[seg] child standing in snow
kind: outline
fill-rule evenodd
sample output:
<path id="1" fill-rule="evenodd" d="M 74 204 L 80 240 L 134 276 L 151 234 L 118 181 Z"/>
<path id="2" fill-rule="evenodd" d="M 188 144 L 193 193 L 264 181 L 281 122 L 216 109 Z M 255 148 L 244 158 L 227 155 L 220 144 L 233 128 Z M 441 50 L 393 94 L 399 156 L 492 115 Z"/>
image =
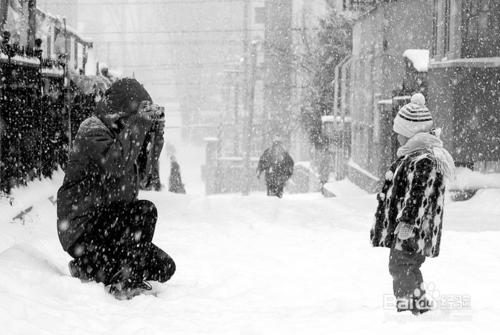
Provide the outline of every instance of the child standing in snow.
<path id="1" fill-rule="evenodd" d="M 107 100 L 98 105 L 97 115 L 86 119 L 81 125 L 76 136 L 63 183 L 58 192 L 57 206 L 59 239 L 63 247 L 74 259 L 69 264 L 71 274 L 76 277 L 98 281 L 110 286 L 110 290 L 127 294 L 140 288 L 148 288 L 146 281 L 166 282 L 175 273 L 175 265 L 169 255 L 152 243 L 157 217 L 157 211 L 155 205 L 149 201 L 137 199 L 139 187 L 137 159 L 146 134 L 158 116 L 147 91 L 134 79 L 122 79 L 112 84 L 107 93 Z"/>
<path id="2" fill-rule="evenodd" d="M 371 240 L 373 247 L 390 247 L 389 270 L 393 278 L 393 289 L 397 302 L 398 311 L 408 310 L 415 314 L 426 312 L 432 307 L 430 301 L 426 298 L 420 268 L 426 257 L 435 257 L 439 256 L 446 181 L 453 177 L 454 163 L 449 153 L 443 148 L 443 144 L 433 127 L 433 119 L 425 104 L 425 97 L 418 93 L 412 96 L 410 103 L 402 107 L 395 118 L 393 129 L 397 134 L 400 145 L 397 154 L 397 158 L 386 174 L 384 186 L 378 196 L 378 206 L 375 216 L 375 223 L 371 231 Z"/>

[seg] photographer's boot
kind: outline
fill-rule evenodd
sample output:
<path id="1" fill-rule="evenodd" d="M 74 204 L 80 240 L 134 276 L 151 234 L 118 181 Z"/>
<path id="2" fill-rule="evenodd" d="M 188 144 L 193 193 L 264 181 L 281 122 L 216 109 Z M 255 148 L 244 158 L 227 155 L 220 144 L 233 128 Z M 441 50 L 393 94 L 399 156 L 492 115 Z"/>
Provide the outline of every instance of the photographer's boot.
<path id="1" fill-rule="evenodd" d="M 81 281 L 86 282 L 92 281 L 93 279 L 91 275 L 87 273 L 84 268 L 80 266 L 76 260 L 71 260 L 68 264 L 69 271 L 71 276 L 75 278 L 79 278 Z"/>

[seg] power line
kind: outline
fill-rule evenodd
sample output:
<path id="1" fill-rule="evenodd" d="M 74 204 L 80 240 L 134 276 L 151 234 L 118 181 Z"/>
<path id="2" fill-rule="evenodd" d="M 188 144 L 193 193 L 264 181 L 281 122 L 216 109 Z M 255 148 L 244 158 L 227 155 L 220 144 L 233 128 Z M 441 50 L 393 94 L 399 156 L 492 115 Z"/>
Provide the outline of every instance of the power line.
<path id="1" fill-rule="evenodd" d="M 234 44 L 242 42 L 238 39 L 230 39 L 226 40 L 205 40 L 183 41 L 175 41 L 163 40 L 157 41 L 159 40 L 153 41 L 115 41 L 97 40 L 93 41 L 100 46 L 104 47 L 107 43 L 115 45 L 176 45 L 215 45 Z"/>
<path id="2" fill-rule="evenodd" d="M 232 64 L 228 63 L 219 62 L 217 63 L 189 63 L 191 64 L 181 63 L 178 64 L 174 63 L 169 64 L 147 65 L 130 65 L 126 67 L 131 68 L 142 70 L 168 69 L 173 69 L 196 68 L 210 68 L 229 67 L 233 67 L 238 65 L 235 63 Z"/>
<path id="3" fill-rule="evenodd" d="M 234 29 L 214 29 L 192 30 L 172 30 L 156 31 L 152 30 L 148 31 L 111 31 L 105 32 L 101 31 L 91 32 L 86 32 L 86 34 L 91 35 L 104 35 L 109 34 L 107 35 L 116 34 L 149 34 L 147 35 L 154 34 L 189 34 L 206 33 L 204 34 L 213 33 L 242 33 L 246 31 L 240 28 Z M 248 32 L 264 32 L 264 29 L 249 29 Z M 303 29 L 297 28 L 291 28 L 291 30 L 301 30 Z"/>
<path id="4" fill-rule="evenodd" d="M 139 1 L 135 2 L 121 1 L 97 1 L 79 2 L 78 6 L 84 6 L 107 5 L 121 5 L 119 6 L 127 5 L 131 6 L 154 5 L 167 5 L 190 4 L 200 4 L 223 3 L 234 3 L 238 2 L 242 3 L 246 0 L 166 0 L 152 1 Z M 67 5 L 67 1 L 51 1 L 51 4 Z"/>
<path id="5" fill-rule="evenodd" d="M 142 31 L 110 31 L 106 32 L 104 31 L 86 32 L 86 34 L 91 35 L 101 35 L 124 34 L 148 35 L 157 34 L 194 34 L 227 33 L 244 33 L 246 29 L 236 28 L 234 29 L 209 29 L 195 30 L 197 29 L 189 30 L 168 30 L 160 31 L 156 30 Z M 304 30 L 317 31 L 320 29 L 315 27 L 305 28 L 297 27 L 293 27 L 288 30 L 293 31 L 302 31 Z M 253 29 L 248 29 L 248 32 L 259 32 L 264 33 L 266 29 L 260 28 L 255 28 Z"/>
<path id="6" fill-rule="evenodd" d="M 182 67 L 180 66 L 173 66 L 153 67 L 147 68 L 141 67 L 127 66 L 126 69 L 143 72 L 165 71 L 172 70 L 180 70 L 178 71 L 195 69 L 206 70 L 223 69 L 228 67 L 228 65 L 220 64 L 222 65 L 215 65 L 203 66 L 205 65 L 197 66 Z"/>

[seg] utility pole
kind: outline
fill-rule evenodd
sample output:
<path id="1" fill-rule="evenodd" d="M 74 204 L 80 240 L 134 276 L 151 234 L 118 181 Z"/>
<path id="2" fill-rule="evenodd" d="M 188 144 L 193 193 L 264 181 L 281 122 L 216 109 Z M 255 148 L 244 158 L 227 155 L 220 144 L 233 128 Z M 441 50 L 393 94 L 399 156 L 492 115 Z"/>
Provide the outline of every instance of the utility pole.
<path id="1" fill-rule="evenodd" d="M 249 117 L 248 99 L 249 91 L 249 60 L 250 26 L 249 14 L 250 0 L 244 0 L 243 7 L 243 43 L 242 47 L 243 51 L 243 73 L 242 92 L 243 112 L 244 114 L 242 120 L 243 145 L 244 155 L 243 170 L 244 182 L 242 186 L 243 195 L 248 195 L 249 193 L 248 183 L 245 179 L 249 174 L 247 161 L 246 160 L 248 148 L 247 143 L 248 134 L 245 132 L 248 131 L 245 121 L 247 121 L 246 117 Z"/>
<path id="2" fill-rule="evenodd" d="M 250 0 L 244 0 L 243 27 L 243 67 L 244 65 L 243 74 L 243 106 L 244 110 L 248 115 L 248 88 L 249 84 L 248 81 L 249 73 L 248 75 L 249 61 L 249 56 L 248 54 L 249 50 L 250 38 L 250 21 L 249 14 L 250 4 Z"/>
<path id="3" fill-rule="evenodd" d="M 238 156 L 240 154 L 239 135 L 238 127 L 239 123 L 239 102 L 240 90 L 239 79 L 239 74 L 237 73 L 234 78 L 233 81 L 235 85 L 234 90 L 234 120 L 235 130 L 234 145 L 234 156 Z"/>
<path id="4" fill-rule="evenodd" d="M 244 171 L 246 175 L 244 188 L 243 195 L 249 195 L 252 181 L 253 174 L 251 168 L 251 152 L 253 132 L 253 121 L 254 107 L 255 89 L 256 77 L 257 55 L 257 50 L 258 42 L 253 41 L 250 48 L 251 56 L 250 54 L 251 61 L 250 74 L 248 92 L 248 111 L 246 129 L 246 139 L 244 163 Z"/>

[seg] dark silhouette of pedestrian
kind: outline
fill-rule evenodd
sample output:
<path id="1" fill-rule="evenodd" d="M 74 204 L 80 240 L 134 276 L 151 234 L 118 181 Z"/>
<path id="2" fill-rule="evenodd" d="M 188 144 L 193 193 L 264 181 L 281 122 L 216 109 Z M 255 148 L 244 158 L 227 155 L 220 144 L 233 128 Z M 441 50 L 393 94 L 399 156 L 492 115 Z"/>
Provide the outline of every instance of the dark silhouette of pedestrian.
<path id="1" fill-rule="evenodd" d="M 185 194 L 186 193 L 184 185 L 182 181 L 180 170 L 180 166 L 176 160 L 175 156 L 172 155 L 170 158 L 171 162 L 171 165 L 169 181 L 169 192 Z"/>
<path id="2" fill-rule="evenodd" d="M 265 172 L 265 177 L 267 188 L 267 196 L 276 196 L 280 199 L 283 195 L 283 191 L 287 181 L 290 179 L 293 174 L 294 162 L 290 155 L 285 149 L 282 142 L 279 138 L 276 138 L 270 148 L 266 149 L 260 158 L 257 170 L 257 176 L 259 179 L 262 172 Z"/>

